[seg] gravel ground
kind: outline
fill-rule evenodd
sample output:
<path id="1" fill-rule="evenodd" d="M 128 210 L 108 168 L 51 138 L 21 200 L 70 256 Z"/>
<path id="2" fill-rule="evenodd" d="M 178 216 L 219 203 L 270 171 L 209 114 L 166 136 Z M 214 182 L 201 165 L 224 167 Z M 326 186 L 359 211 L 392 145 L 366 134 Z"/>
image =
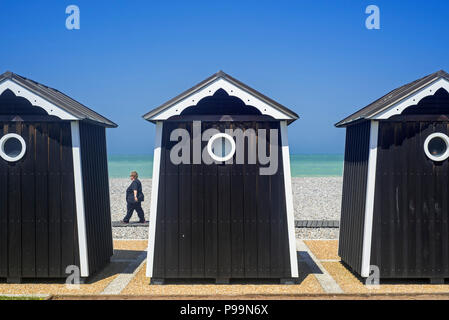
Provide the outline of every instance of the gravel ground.
<path id="1" fill-rule="evenodd" d="M 340 220 L 340 216 L 342 191 L 342 177 L 305 177 L 301 178 L 292 178 L 292 185 L 295 214 L 295 219 L 300 220 Z"/>
<path id="2" fill-rule="evenodd" d="M 340 215 L 342 184 L 342 177 L 297 177 L 292 179 L 292 185 L 295 213 L 295 219 L 300 220 L 339 220 Z M 130 183 L 129 179 L 118 178 L 110 179 L 110 189 L 112 220 L 117 221 L 122 220 L 126 213 L 125 192 Z M 296 229 L 297 237 L 304 239 L 334 239 L 338 238 L 338 228 L 321 228 L 319 229 Z M 144 227 L 113 227 L 113 235 L 115 239 L 148 239 L 148 228 Z M 149 214 L 151 190 L 151 179 L 141 179 L 145 196 L 145 200 L 143 203 L 143 209 L 145 213 L 146 219 L 149 219 Z M 137 213 L 135 213 L 130 221 L 138 221 Z"/>

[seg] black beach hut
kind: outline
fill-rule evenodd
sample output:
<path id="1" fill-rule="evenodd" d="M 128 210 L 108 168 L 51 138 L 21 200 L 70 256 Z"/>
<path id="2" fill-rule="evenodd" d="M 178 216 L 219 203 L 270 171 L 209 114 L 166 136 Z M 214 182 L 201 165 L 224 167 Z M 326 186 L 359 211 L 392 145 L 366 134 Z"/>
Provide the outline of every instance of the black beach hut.
<path id="1" fill-rule="evenodd" d="M 440 282 L 445 278 L 449 278 L 449 135 L 449 75 L 443 71 L 439 71 L 394 90 L 378 100 L 336 124 L 337 127 L 346 127 L 346 140 L 339 254 L 343 262 L 362 277 L 378 274 L 382 278 L 427 278 L 434 282 Z"/>
<path id="2" fill-rule="evenodd" d="M 66 271 L 76 272 L 73 266 L 79 267 L 80 277 L 88 277 L 105 265 L 113 254 L 106 148 L 105 127 L 117 127 L 115 124 L 60 92 L 31 80 L 10 72 L 0 75 L 0 277 L 12 282 L 19 281 L 23 278 L 58 278 L 67 277 Z"/>
<path id="3" fill-rule="evenodd" d="M 176 278 L 215 279 L 217 283 L 226 283 L 231 279 L 255 278 L 280 279 L 285 282 L 298 277 L 289 156 L 287 137 L 287 125 L 298 118 L 295 113 L 223 72 L 219 72 L 145 115 L 145 119 L 156 124 L 156 137 L 152 186 L 147 276 L 152 278 L 152 283 L 162 283 L 165 279 Z"/>

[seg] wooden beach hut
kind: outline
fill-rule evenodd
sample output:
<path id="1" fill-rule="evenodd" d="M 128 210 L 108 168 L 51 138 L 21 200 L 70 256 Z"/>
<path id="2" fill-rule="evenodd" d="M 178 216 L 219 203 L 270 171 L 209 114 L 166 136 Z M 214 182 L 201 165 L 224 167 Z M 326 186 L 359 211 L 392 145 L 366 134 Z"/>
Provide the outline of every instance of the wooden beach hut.
<path id="1" fill-rule="evenodd" d="M 218 283 L 228 283 L 230 279 L 280 279 L 287 283 L 298 277 L 287 129 L 287 125 L 298 118 L 297 114 L 225 73 L 220 71 L 145 115 L 145 119 L 156 124 L 156 136 L 152 186 L 147 276 L 152 278 L 152 283 L 162 283 L 165 279 L 182 278 L 213 279 Z M 269 165 L 261 154 L 275 156 Z M 186 147 L 179 151 L 181 142 Z"/>
<path id="2" fill-rule="evenodd" d="M 10 72 L 0 75 L 0 278 L 6 278 L 10 282 L 18 282 L 23 278 L 63 278 L 68 276 L 67 271 L 75 274 L 74 266 L 79 267 L 80 277 L 88 277 L 108 263 L 113 252 L 107 162 L 105 128 L 116 127 L 114 123 L 60 92 L 44 85 Z"/>
<path id="3" fill-rule="evenodd" d="M 396 89 L 336 124 L 336 127 L 346 127 L 346 140 L 339 252 L 342 261 L 351 269 L 363 277 L 378 275 L 382 278 L 426 278 L 437 284 L 449 277 L 449 126 L 449 75 L 442 70 Z"/>

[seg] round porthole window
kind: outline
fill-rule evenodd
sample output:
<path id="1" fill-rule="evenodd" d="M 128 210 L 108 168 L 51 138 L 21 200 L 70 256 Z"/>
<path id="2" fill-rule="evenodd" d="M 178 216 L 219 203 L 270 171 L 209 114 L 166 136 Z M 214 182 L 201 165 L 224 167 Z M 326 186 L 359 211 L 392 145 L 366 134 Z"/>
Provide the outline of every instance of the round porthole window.
<path id="1" fill-rule="evenodd" d="M 236 148 L 234 139 L 230 135 L 223 133 L 219 133 L 212 136 L 209 141 L 207 147 L 208 152 L 212 159 L 219 162 L 223 162 L 227 161 L 232 158 L 235 152 Z"/>
<path id="2" fill-rule="evenodd" d="M 434 161 L 442 161 L 446 160 L 449 156 L 449 137 L 442 133 L 433 133 L 426 138 L 424 145 L 424 150 L 428 158 Z"/>
<path id="3" fill-rule="evenodd" d="M 0 156 L 5 160 L 9 162 L 14 162 L 22 159 L 26 151 L 26 145 L 24 139 L 18 134 L 11 133 L 7 134 L 0 139 Z"/>

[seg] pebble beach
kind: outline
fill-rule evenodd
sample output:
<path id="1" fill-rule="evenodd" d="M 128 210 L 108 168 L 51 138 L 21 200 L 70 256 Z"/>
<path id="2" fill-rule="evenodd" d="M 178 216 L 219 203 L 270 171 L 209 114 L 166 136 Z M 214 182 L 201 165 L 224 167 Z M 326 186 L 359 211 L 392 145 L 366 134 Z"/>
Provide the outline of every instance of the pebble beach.
<path id="1" fill-rule="evenodd" d="M 292 186 L 295 214 L 295 220 L 339 220 L 341 204 L 342 182 L 342 177 L 292 177 Z M 110 178 L 110 185 L 111 211 L 113 222 L 122 220 L 126 213 L 125 192 L 130 183 L 129 179 L 119 178 Z M 306 239 L 338 239 L 338 228 L 296 228 L 296 234 L 297 238 Z M 147 239 L 148 235 L 148 227 L 113 227 L 113 237 L 116 239 Z M 149 213 L 151 198 L 151 179 L 141 179 L 145 200 L 142 205 L 147 221 L 149 218 Z M 136 212 L 130 221 L 138 221 Z"/>

